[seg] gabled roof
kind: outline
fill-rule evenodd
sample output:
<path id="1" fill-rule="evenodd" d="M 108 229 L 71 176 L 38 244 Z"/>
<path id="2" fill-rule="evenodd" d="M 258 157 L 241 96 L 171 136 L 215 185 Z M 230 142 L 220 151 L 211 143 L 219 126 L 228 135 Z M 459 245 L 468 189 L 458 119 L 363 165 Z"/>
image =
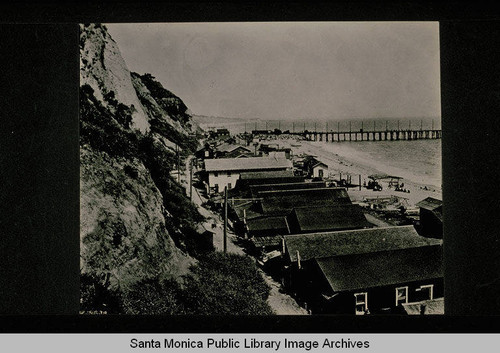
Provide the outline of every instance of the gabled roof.
<path id="1" fill-rule="evenodd" d="M 420 236 L 412 225 L 400 226 L 343 231 L 292 235 L 285 236 L 287 252 L 291 262 L 297 261 L 296 251 L 299 251 L 302 261 L 306 261 L 314 258 L 321 258 L 342 255 L 366 253 L 378 251 L 394 250 L 431 245 L 442 244 L 442 240 Z"/>
<path id="2" fill-rule="evenodd" d="M 236 144 L 232 144 L 224 143 L 216 148 L 218 152 L 226 153 L 234 151 L 238 149 L 242 149 L 248 152 L 251 152 L 251 150 L 244 146 Z"/>
<path id="3" fill-rule="evenodd" d="M 207 172 L 218 171 L 249 171 L 254 170 L 277 169 L 284 169 L 292 167 L 291 161 L 285 159 L 281 159 L 266 157 L 253 157 L 249 158 L 231 158 L 211 159 L 205 161 L 205 169 Z"/>
<path id="4" fill-rule="evenodd" d="M 350 204 L 351 202 L 349 197 L 345 188 L 315 188 L 311 189 L 283 190 L 259 192 L 259 197 L 264 199 L 261 201 L 263 212 L 267 214 L 278 214 L 289 213 L 293 208 L 307 206 L 325 206 L 339 204 Z"/>
<path id="5" fill-rule="evenodd" d="M 328 170 L 328 165 L 322 162 L 317 161 L 319 162 L 313 164 L 311 168 L 314 168 L 318 166 L 322 166 L 327 168 Z"/>
<path id="6" fill-rule="evenodd" d="M 416 206 L 423 208 L 427 210 L 433 211 L 442 206 L 442 201 L 434 198 L 432 197 L 427 197 L 427 198 L 417 203 Z"/>
<path id="7" fill-rule="evenodd" d="M 305 207 L 295 208 L 290 216 L 290 225 L 294 228 L 293 231 L 297 233 L 307 232 L 336 231 L 354 229 L 368 228 L 372 226 L 366 219 L 359 205 L 348 204 L 346 205 L 338 205 L 314 207 Z"/>
<path id="8" fill-rule="evenodd" d="M 443 278 L 442 245 L 435 245 L 412 248 L 383 251 L 315 259 L 319 267 L 333 292 L 365 290 L 369 288 L 402 284 L 417 281 Z"/>

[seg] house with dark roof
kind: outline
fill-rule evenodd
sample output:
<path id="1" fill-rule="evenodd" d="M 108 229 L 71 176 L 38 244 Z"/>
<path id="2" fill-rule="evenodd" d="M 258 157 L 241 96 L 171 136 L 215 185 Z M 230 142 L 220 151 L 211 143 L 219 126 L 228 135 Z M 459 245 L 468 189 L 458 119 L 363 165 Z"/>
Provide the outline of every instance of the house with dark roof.
<path id="1" fill-rule="evenodd" d="M 205 181 L 208 193 L 223 191 L 225 187 L 232 189 L 242 173 L 253 171 L 254 172 L 261 172 L 284 171 L 292 168 L 291 161 L 284 159 L 279 159 L 264 157 L 251 157 L 249 158 L 221 158 L 205 160 Z"/>
<path id="2" fill-rule="evenodd" d="M 309 155 L 304 157 L 303 164 L 303 172 L 311 178 L 320 179 L 324 178 L 328 176 L 328 165 L 324 163 L 318 159 L 314 156 Z"/>
<path id="3" fill-rule="evenodd" d="M 363 229 L 334 232 L 326 232 L 305 234 L 285 235 L 283 241 L 284 254 L 283 259 L 284 264 L 283 283 L 289 290 L 310 303 L 316 303 L 318 307 L 329 306 L 320 300 L 324 294 L 327 298 L 336 294 L 324 289 L 323 276 L 318 268 L 317 260 L 330 258 L 397 251 L 399 250 L 442 245 L 442 240 L 423 237 L 418 234 L 412 225 L 405 226 Z"/>
<path id="4" fill-rule="evenodd" d="M 443 229 L 442 206 L 442 201 L 431 197 L 429 197 L 417 203 L 416 206 L 420 208 L 419 232 L 423 235 L 429 237 L 440 238 L 442 239 L 443 235 Z"/>
<path id="5" fill-rule="evenodd" d="M 308 183 L 266 184 L 249 186 L 250 192 L 240 193 L 235 202 L 230 202 L 230 216 L 235 224 L 239 234 L 250 237 L 287 235 L 289 234 L 364 228 L 372 226 L 366 219 L 359 206 L 352 204 L 345 188 L 326 188 L 324 182 L 314 183 Z"/>
<path id="6" fill-rule="evenodd" d="M 307 276 L 314 290 L 309 292 L 307 298 L 309 304 L 317 313 L 335 313 L 363 315 L 367 313 L 393 313 L 404 304 L 419 302 L 444 297 L 443 276 L 442 245 L 437 245 L 399 249 L 315 259 Z"/>

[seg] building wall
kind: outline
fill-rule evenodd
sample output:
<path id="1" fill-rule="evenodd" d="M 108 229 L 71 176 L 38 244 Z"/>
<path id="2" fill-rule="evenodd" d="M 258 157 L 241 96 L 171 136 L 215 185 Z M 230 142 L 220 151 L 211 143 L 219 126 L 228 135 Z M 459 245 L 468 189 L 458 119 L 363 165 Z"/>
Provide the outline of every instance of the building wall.
<path id="1" fill-rule="evenodd" d="M 209 172 L 208 182 L 210 189 L 215 188 L 218 184 L 218 192 L 222 192 L 226 186 L 230 183 L 232 189 L 236 185 L 236 181 L 240 178 L 240 171 L 232 171 L 230 172 Z"/>
<path id="2" fill-rule="evenodd" d="M 315 178 L 320 178 L 320 170 L 324 171 L 323 172 L 323 176 L 322 177 L 324 178 L 328 176 L 328 168 L 326 168 L 322 166 L 317 166 L 313 168 L 312 169 L 312 177 Z"/>

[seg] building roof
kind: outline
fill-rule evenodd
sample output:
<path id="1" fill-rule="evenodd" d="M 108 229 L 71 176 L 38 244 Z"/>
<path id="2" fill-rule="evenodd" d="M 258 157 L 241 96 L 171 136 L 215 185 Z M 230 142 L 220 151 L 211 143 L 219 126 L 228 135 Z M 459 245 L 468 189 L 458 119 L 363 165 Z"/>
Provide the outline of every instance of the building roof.
<path id="1" fill-rule="evenodd" d="M 351 202 L 349 197 L 345 188 L 315 188 L 311 189 L 281 190 L 259 192 L 259 197 L 264 198 L 261 202 L 263 212 L 267 214 L 281 214 L 291 212 L 293 208 L 304 206 L 323 206 L 339 204 L 350 204 Z"/>
<path id="2" fill-rule="evenodd" d="M 253 237 L 250 241 L 256 248 L 260 248 L 265 246 L 267 247 L 271 247 L 271 246 L 275 247 L 280 245 L 282 241 L 282 237 L 278 236 L 266 236 L 262 237 Z"/>
<path id="3" fill-rule="evenodd" d="M 438 299 L 427 300 L 419 302 L 403 304 L 402 305 L 403 308 L 408 315 L 421 315 L 421 307 L 424 306 L 425 308 L 423 315 L 444 315 L 444 298 L 436 298 Z"/>
<path id="4" fill-rule="evenodd" d="M 292 167 L 291 161 L 283 158 L 282 159 L 266 157 L 253 157 L 249 158 L 233 158 L 211 159 L 205 161 L 205 169 L 207 172 L 218 171 L 249 171 L 254 170 L 277 169 L 284 169 Z"/>
<path id="5" fill-rule="evenodd" d="M 400 226 L 332 232 L 313 233 L 309 234 L 289 235 L 285 236 L 286 247 L 289 258 L 293 262 L 297 261 L 296 252 L 299 251 L 302 261 L 306 261 L 314 258 L 321 258 L 339 255 L 358 254 L 379 251 L 392 250 L 432 245 L 441 244 L 442 240 L 420 236 L 412 225 Z"/>
<path id="6" fill-rule="evenodd" d="M 333 292 L 365 290 L 369 288 L 409 283 L 417 281 L 435 279 L 443 277 L 442 245 L 434 245 L 411 248 L 383 251 L 315 259 L 317 263 Z"/>
<path id="7" fill-rule="evenodd" d="M 319 162 L 313 164 L 311 168 L 314 168 L 318 166 L 326 167 L 326 169 L 328 169 L 328 165 L 322 162 L 317 161 Z"/>
<path id="8" fill-rule="evenodd" d="M 362 211 L 359 205 L 348 204 L 346 205 L 338 205 L 314 207 L 305 207 L 295 208 L 290 216 L 290 225 L 297 228 L 292 230 L 298 233 L 343 230 L 373 227 L 367 220 Z"/>
<path id="9" fill-rule="evenodd" d="M 423 208 L 427 210 L 433 211 L 442 206 L 442 201 L 431 197 L 427 197 L 427 198 L 417 203 L 416 206 Z"/>
<path id="10" fill-rule="evenodd" d="M 224 143 L 223 144 L 219 146 L 216 148 L 218 152 L 226 153 L 234 151 L 238 149 L 243 149 L 248 152 L 251 152 L 251 150 L 244 146 L 236 144 L 232 144 Z"/>
<path id="11" fill-rule="evenodd" d="M 281 232 L 281 234 L 290 234 L 290 233 L 286 218 L 285 216 L 275 216 L 273 217 L 263 217 L 251 219 L 247 220 L 248 229 L 250 233 L 255 233 L 267 231 L 272 231 Z"/>
<path id="12" fill-rule="evenodd" d="M 283 170 L 279 171 L 275 171 L 255 172 L 245 172 L 240 174 L 240 179 L 245 180 L 262 180 L 267 183 L 269 183 L 269 179 L 276 179 L 283 178 L 287 180 L 292 177 L 295 181 L 296 177 L 292 170 Z M 305 178 L 302 178 L 302 182 L 303 180 Z"/>
<path id="13" fill-rule="evenodd" d="M 250 185 L 250 192 L 253 197 L 258 197 L 259 193 L 266 191 L 285 190 L 305 189 L 322 188 L 326 188 L 326 182 L 322 181 L 316 182 L 302 182 L 286 183 L 266 184 Z"/>

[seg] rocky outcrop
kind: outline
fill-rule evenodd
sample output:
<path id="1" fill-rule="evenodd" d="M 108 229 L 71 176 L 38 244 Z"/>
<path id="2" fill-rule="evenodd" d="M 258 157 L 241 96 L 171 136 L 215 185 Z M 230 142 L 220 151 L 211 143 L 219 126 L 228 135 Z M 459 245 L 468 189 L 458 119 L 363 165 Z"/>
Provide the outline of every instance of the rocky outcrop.
<path id="1" fill-rule="evenodd" d="M 186 246 L 181 250 L 178 246 L 182 241 L 182 230 L 190 221 L 181 222 L 179 215 L 193 215 L 193 209 L 189 209 L 189 201 L 170 176 L 177 147 L 184 155 L 197 144 L 197 138 L 192 136 L 197 130 L 182 100 L 166 89 L 150 75 L 130 74 L 116 44 L 102 24 L 81 25 L 80 42 L 80 142 L 81 146 L 80 197 L 81 272 L 108 289 L 120 293 L 125 293 L 138 282 L 149 279 L 181 279 L 196 260 L 187 253 Z"/>
<path id="2" fill-rule="evenodd" d="M 176 278 L 187 273 L 190 265 L 194 263 L 193 259 L 178 249 L 166 230 L 165 218 L 170 216 L 163 206 L 162 196 L 151 178 L 150 174 L 141 162 L 135 159 L 113 158 L 105 153 L 82 147 L 81 154 L 80 184 L 81 202 L 80 227 L 81 231 L 81 272 L 101 280 L 110 290 L 125 291 L 138 281 L 150 278 Z"/>

